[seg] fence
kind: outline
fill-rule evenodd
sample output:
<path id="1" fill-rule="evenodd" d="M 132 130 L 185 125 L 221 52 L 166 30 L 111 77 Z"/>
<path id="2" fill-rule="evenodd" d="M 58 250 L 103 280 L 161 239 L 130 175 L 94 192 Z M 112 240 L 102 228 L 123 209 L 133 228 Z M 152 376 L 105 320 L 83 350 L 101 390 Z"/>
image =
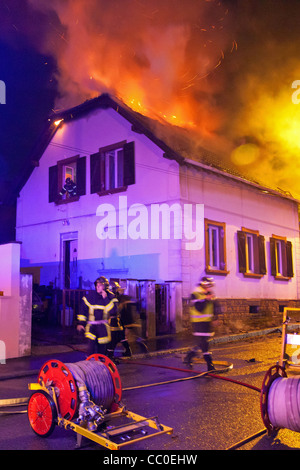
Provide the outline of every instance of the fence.
<path id="1" fill-rule="evenodd" d="M 76 317 L 79 312 L 81 301 L 83 296 L 87 295 L 92 290 L 78 289 L 63 289 L 62 307 L 61 314 L 61 324 L 63 327 L 67 326 L 71 326 L 76 322 Z"/>

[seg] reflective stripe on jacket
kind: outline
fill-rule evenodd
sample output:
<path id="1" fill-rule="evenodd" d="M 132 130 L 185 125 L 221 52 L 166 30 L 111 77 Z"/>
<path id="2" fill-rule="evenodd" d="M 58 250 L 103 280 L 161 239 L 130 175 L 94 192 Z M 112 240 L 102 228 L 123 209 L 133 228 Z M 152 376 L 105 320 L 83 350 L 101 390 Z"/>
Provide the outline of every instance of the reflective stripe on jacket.
<path id="1" fill-rule="evenodd" d="M 77 319 L 81 324 L 85 325 L 85 337 L 91 340 L 97 340 L 99 344 L 108 344 L 111 340 L 111 330 L 109 326 L 108 321 L 110 315 L 116 315 L 117 311 L 117 305 L 118 301 L 110 291 L 105 299 L 95 291 L 86 297 L 82 297 L 82 307 L 79 315 L 77 315 Z"/>

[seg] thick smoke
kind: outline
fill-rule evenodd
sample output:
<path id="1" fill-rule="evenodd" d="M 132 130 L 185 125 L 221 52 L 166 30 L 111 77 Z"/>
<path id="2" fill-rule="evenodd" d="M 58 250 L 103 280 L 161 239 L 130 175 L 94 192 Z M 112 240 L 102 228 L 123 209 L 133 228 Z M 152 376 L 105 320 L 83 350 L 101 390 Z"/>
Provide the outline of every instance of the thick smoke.
<path id="1" fill-rule="evenodd" d="M 186 129 L 190 144 L 186 151 L 193 158 L 203 159 L 203 146 L 217 155 L 216 162 L 227 169 L 233 169 L 264 184 L 290 192 L 300 198 L 298 186 L 299 172 L 299 146 L 300 108 L 292 102 L 292 82 L 300 78 L 298 18 L 300 14 L 300 3 L 296 0 L 222 0 L 62 0 L 29 0 L 32 11 L 48 16 L 49 20 L 39 41 L 33 39 L 42 52 L 55 56 L 58 68 L 59 97 L 56 108 L 69 107 L 105 92 L 110 92 L 141 113 Z"/>

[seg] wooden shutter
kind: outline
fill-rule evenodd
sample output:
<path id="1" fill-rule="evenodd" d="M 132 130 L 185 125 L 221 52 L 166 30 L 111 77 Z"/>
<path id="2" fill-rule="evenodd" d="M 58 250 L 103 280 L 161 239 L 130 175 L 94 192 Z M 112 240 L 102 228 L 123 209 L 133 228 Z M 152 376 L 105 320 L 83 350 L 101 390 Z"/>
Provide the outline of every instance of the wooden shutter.
<path id="1" fill-rule="evenodd" d="M 76 177 L 77 193 L 78 197 L 86 194 L 86 157 L 82 157 L 77 160 L 77 167 L 76 172 L 77 176 Z"/>
<path id="2" fill-rule="evenodd" d="M 238 252 L 239 272 L 244 273 L 246 272 L 246 236 L 245 232 L 241 231 L 237 232 Z"/>
<path id="3" fill-rule="evenodd" d="M 49 202 L 53 202 L 57 201 L 58 197 L 58 168 L 56 164 L 55 166 L 49 167 Z"/>
<path id="4" fill-rule="evenodd" d="M 258 244 L 259 264 L 259 269 L 258 273 L 264 275 L 267 273 L 266 265 L 265 248 L 265 240 L 264 236 L 260 235 L 258 237 Z"/>
<path id="5" fill-rule="evenodd" d="M 101 154 L 99 151 L 98 153 L 92 154 L 90 157 L 90 168 L 91 194 L 94 193 L 100 192 L 102 190 L 101 185 Z"/>
<path id="6" fill-rule="evenodd" d="M 286 249 L 287 267 L 287 277 L 293 277 L 294 275 L 293 268 L 293 264 L 292 247 L 292 243 L 288 241 L 286 243 Z"/>
<path id="7" fill-rule="evenodd" d="M 270 249 L 271 267 L 271 272 L 272 276 L 276 276 L 277 275 L 276 256 L 276 239 L 271 237 L 270 240 Z"/>
<path id="8" fill-rule="evenodd" d="M 123 162 L 124 166 L 123 168 L 124 182 L 124 186 L 127 186 L 135 183 L 135 145 L 134 141 L 124 144 L 124 158 Z"/>

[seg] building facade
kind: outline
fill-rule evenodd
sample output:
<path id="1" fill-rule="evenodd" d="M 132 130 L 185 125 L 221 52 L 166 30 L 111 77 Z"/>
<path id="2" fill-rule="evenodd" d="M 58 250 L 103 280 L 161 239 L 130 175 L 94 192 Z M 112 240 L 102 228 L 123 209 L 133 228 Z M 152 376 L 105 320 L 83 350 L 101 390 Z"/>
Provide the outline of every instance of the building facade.
<path id="1" fill-rule="evenodd" d="M 21 266 L 24 272 L 34 272 L 42 286 L 52 284 L 59 288 L 90 289 L 99 274 L 118 281 L 148 299 L 147 310 L 149 314 L 148 334 L 179 331 L 186 326 L 185 301 L 201 276 L 208 274 L 215 278 L 217 295 L 226 318 L 261 312 L 273 316 L 291 302 L 297 303 L 299 286 L 299 237 L 298 202 L 293 198 L 193 160 L 184 158 L 157 136 L 147 121 L 107 94 L 52 117 L 33 157 L 35 166 L 21 188 L 17 206 L 17 240 L 21 242 Z"/>

